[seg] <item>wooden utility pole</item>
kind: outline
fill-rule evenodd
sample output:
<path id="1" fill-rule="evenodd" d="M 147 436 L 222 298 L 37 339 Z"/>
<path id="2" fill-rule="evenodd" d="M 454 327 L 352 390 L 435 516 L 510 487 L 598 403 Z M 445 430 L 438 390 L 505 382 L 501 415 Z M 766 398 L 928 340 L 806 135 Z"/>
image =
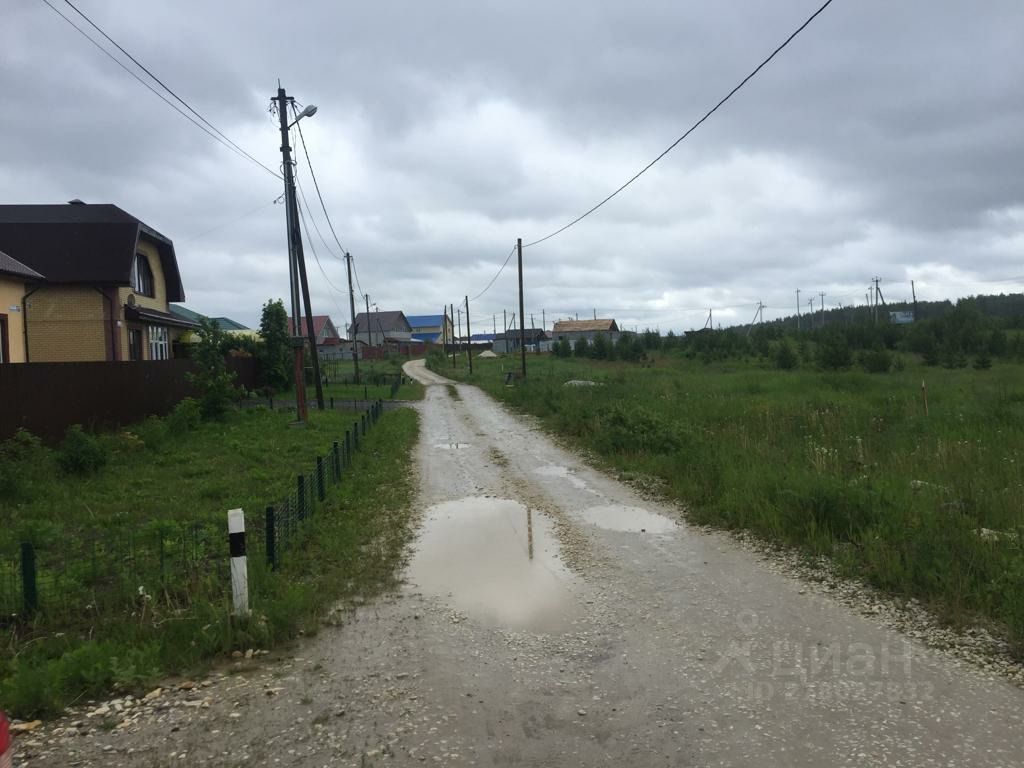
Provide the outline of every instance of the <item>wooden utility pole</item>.
<path id="1" fill-rule="evenodd" d="M 467 317 L 466 332 L 467 341 L 466 346 L 468 364 L 470 375 L 473 371 L 473 366 L 471 344 L 470 315 L 468 295 L 465 298 L 466 313 Z"/>
<path id="2" fill-rule="evenodd" d="M 365 294 L 364 296 L 366 308 L 366 312 L 367 338 L 368 347 L 372 347 L 372 341 L 370 317 L 369 306 L 369 295 Z"/>
<path id="3" fill-rule="evenodd" d="M 911 281 L 913 304 L 913 318 L 916 323 L 918 310 L 917 306 L 916 293 L 914 281 Z"/>
<path id="4" fill-rule="evenodd" d="M 823 329 L 825 324 L 824 317 L 824 301 L 823 301 L 825 293 L 820 291 L 819 295 L 821 300 L 821 326 Z"/>
<path id="5" fill-rule="evenodd" d="M 522 241 L 520 237 L 517 240 L 518 262 L 519 305 L 520 325 L 520 343 L 522 375 L 525 380 L 527 373 L 527 369 L 525 343 L 525 320 L 523 286 L 522 247 Z"/>
<path id="6" fill-rule="evenodd" d="M 442 333 L 441 335 L 442 339 L 442 347 L 445 354 L 447 354 L 448 333 L 447 332 L 447 314 L 448 310 L 445 306 L 443 310 Z"/>
<path id="7" fill-rule="evenodd" d="M 358 360 L 356 317 L 354 301 L 354 293 L 352 279 L 352 275 L 351 256 L 349 252 L 345 253 L 348 276 L 350 305 L 351 321 L 351 340 L 354 369 L 354 381 L 356 385 L 360 383 Z"/>
<path id="8" fill-rule="evenodd" d="M 800 330 L 800 296 L 801 290 L 796 288 L 796 305 L 797 311 L 796 324 L 797 332 L 801 331 Z"/>
<path id="9" fill-rule="evenodd" d="M 456 342 L 453 337 L 451 347 L 451 366 L 454 368 L 456 364 Z M 450 303 L 451 317 L 453 324 L 455 319 L 455 314 L 454 305 Z M 452 329 L 454 337 L 454 324 Z"/>

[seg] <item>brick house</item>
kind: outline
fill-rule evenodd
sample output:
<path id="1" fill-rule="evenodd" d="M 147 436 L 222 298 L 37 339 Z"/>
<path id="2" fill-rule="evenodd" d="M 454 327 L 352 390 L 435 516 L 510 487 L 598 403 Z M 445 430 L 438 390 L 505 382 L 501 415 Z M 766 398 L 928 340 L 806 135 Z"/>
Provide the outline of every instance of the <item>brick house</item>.
<path id="1" fill-rule="evenodd" d="M 25 362 L 25 333 L 23 319 L 23 308 L 24 298 L 31 285 L 43 278 L 40 274 L 0 251 L 0 364 Z"/>
<path id="2" fill-rule="evenodd" d="M 170 313 L 169 301 L 184 301 L 184 292 L 172 241 L 115 205 L 74 202 L 64 205 L 0 205 L 0 250 L 37 274 L 21 298 L 21 319 L 24 326 L 24 361 L 29 362 L 148 360 L 170 359 L 175 338 L 197 325 Z"/>

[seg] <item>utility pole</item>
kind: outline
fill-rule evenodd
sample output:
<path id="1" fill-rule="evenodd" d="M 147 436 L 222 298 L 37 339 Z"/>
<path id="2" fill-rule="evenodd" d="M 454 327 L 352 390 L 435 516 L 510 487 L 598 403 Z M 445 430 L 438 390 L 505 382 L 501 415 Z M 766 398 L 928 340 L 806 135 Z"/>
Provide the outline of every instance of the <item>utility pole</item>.
<path id="1" fill-rule="evenodd" d="M 527 373 L 526 355 L 525 344 L 525 319 L 523 289 L 522 247 L 522 241 L 519 237 L 517 240 L 518 264 L 519 302 L 520 328 L 520 343 L 522 375 L 525 380 Z"/>
<path id="2" fill-rule="evenodd" d="M 451 348 L 451 366 L 454 368 L 456 364 L 456 341 L 453 337 Z M 455 315 L 454 305 L 450 303 L 451 317 L 454 324 Z M 453 336 L 455 329 L 453 324 L 452 332 L 453 330 Z"/>
<path id="3" fill-rule="evenodd" d="M 825 324 L 824 315 L 824 301 L 823 301 L 825 293 L 820 291 L 819 295 L 821 299 L 821 326 L 823 329 Z"/>
<path id="4" fill-rule="evenodd" d="M 443 311 L 442 338 L 442 345 L 443 351 L 446 356 L 447 352 L 447 307 L 444 307 Z"/>
<path id="5" fill-rule="evenodd" d="M 468 295 L 465 298 L 466 313 L 467 317 L 466 332 L 467 341 L 466 346 L 468 364 L 470 375 L 473 371 L 473 366 L 471 344 L 470 315 Z"/>
<path id="6" fill-rule="evenodd" d="M 461 321 L 461 304 L 460 307 L 456 309 L 458 320 L 457 328 L 458 336 L 458 346 L 460 353 L 461 350 L 463 339 Z"/>
<path id="7" fill-rule="evenodd" d="M 372 347 L 372 340 L 370 316 L 369 305 L 369 295 L 365 294 L 364 296 L 366 308 L 366 313 L 367 337 L 368 347 Z"/>
<path id="8" fill-rule="evenodd" d="M 535 324 L 534 313 L 531 313 L 530 317 L 531 319 L 531 329 L 535 328 Z"/>
<path id="9" fill-rule="evenodd" d="M 350 336 L 351 336 L 352 352 L 354 367 L 354 375 L 355 385 L 360 383 L 358 360 L 356 317 L 352 276 L 351 256 L 349 252 L 345 253 L 348 276 L 350 305 L 351 321 L 352 326 Z"/>
<path id="10" fill-rule="evenodd" d="M 542 330 L 546 332 L 546 316 L 545 311 L 542 307 Z"/>
<path id="11" fill-rule="evenodd" d="M 800 330 L 800 296 L 801 290 L 796 288 L 796 307 L 797 311 L 796 324 L 798 334 Z"/>
<path id="12" fill-rule="evenodd" d="M 916 323 L 917 318 L 917 314 L 918 308 L 917 309 L 916 291 L 914 281 L 911 281 L 913 304 L 913 318 Z"/>
<path id="13" fill-rule="evenodd" d="M 596 322 L 597 318 L 596 307 L 593 310 L 593 318 Z"/>
<path id="14" fill-rule="evenodd" d="M 492 329 L 493 335 L 497 336 L 496 327 L 496 314 L 492 314 Z"/>
<path id="15" fill-rule="evenodd" d="M 506 351 L 507 349 L 507 335 L 508 331 L 507 310 L 503 310 L 503 332 L 506 336 Z"/>
<path id="16" fill-rule="evenodd" d="M 294 175 L 289 136 L 288 107 L 294 102 L 279 85 L 276 97 L 281 135 L 286 205 L 286 211 L 290 267 L 290 273 L 293 278 L 291 287 L 293 310 L 293 346 L 295 350 L 296 392 L 298 419 L 305 422 L 308 418 L 304 378 L 303 343 L 298 343 L 297 339 L 303 338 L 301 313 L 303 305 L 307 319 L 305 336 L 310 345 L 318 405 L 321 411 L 325 407 L 315 335 L 312 326 L 312 313 L 299 222 Z M 300 305 L 299 296 L 300 290 L 302 301 Z M 304 110 L 304 114 L 314 113 Z"/>

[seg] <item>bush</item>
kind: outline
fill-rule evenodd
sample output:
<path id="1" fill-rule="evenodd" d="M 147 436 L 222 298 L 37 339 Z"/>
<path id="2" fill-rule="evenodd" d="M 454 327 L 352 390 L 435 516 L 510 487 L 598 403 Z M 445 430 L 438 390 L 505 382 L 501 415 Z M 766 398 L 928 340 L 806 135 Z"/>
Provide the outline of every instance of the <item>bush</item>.
<path id="1" fill-rule="evenodd" d="M 577 339 L 574 346 L 574 353 L 576 357 L 587 357 L 589 353 L 589 345 L 586 339 L 582 337 Z"/>
<path id="2" fill-rule="evenodd" d="M 852 363 L 852 353 L 846 337 L 841 333 L 833 331 L 824 336 L 818 348 L 817 360 L 820 366 L 827 370 L 839 370 L 849 368 Z"/>
<path id="3" fill-rule="evenodd" d="M 199 426 L 202 419 L 201 404 L 193 398 L 186 398 L 177 404 L 165 420 L 168 431 L 173 434 L 183 434 Z"/>
<path id="4" fill-rule="evenodd" d="M 189 380 L 196 386 L 200 393 L 200 411 L 204 419 L 221 419 L 227 413 L 235 397 L 234 375 L 227 370 L 224 356 L 221 349 L 226 334 L 210 321 L 204 317 L 200 322 L 200 341 L 195 347 L 194 357 L 199 369 L 197 373 L 189 375 Z"/>
<path id="5" fill-rule="evenodd" d="M 70 426 L 59 448 L 57 454 L 58 463 L 63 471 L 69 474 L 80 474 L 85 475 L 95 473 L 107 463 L 107 451 L 100 441 L 93 435 L 86 433 L 80 424 Z"/>
<path id="6" fill-rule="evenodd" d="M 983 351 L 977 355 L 972 366 L 977 370 L 989 370 L 992 366 L 992 360 L 988 353 Z"/>
<path id="7" fill-rule="evenodd" d="M 791 370 L 797 368 L 799 361 L 792 345 L 788 339 L 783 339 L 778 345 L 775 351 L 774 361 L 777 368 L 781 370 Z"/>
<path id="8" fill-rule="evenodd" d="M 878 347 L 860 354 L 860 364 L 864 371 L 868 373 L 888 373 L 893 365 L 893 357 L 891 353 L 882 347 Z"/>
<path id="9" fill-rule="evenodd" d="M 26 491 L 24 478 L 25 474 L 22 469 L 26 462 L 32 461 L 44 451 L 41 441 L 38 437 L 23 429 L 19 429 L 12 438 L 0 443 L 0 496 L 12 499 L 22 497 Z"/>

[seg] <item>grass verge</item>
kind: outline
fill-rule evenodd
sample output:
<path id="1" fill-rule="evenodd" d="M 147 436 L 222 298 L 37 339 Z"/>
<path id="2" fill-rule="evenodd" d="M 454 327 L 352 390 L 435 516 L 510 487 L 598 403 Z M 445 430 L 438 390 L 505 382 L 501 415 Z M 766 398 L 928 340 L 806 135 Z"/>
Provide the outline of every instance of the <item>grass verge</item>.
<path id="1" fill-rule="evenodd" d="M 901 372 L 873 375 L 860 372 L 778 371 L 738 362 L 706 365 L 667 355 L 646 366 L 529 356 L 529 379 L 505 387 L 502 372 L 516 368 L 518 360 L 475 360 L 475 374 L 434 361 L 441 374 L 477 384 L 497 398 L 540 418 L 547 427 L 618 471 L 646 480 L 653 490 L 686 503 L 693 521 L 743 530 L 832 559 L 846 573 L 897 595 L 919 599 L 941 618 L 955 624 L 981 622 L 996 626 L 1010 641 L 1017 658 L 1024 656 L 1024 523 L 1024 369 L 1012 363 L 982 371 L 927 368 L 911 363 Z M 569 379 L 591 380 L 595 386 L 564 386 Z M 929 412 L 923 408 L 921 381 L 927 381 Z"/>
<path id="2" fill-rule="evenodd" d="M 4 495 L 0 515 L 14 522 L 0 542 L 0 561 L 11 554 L 11 544 L 29 536 L 42 546 L 69 545 L 99 530 L 104 556 L 140 558 L 155 551 L 137 546 L 143 529 L 183 522 L 209 524 L 215 530 L 217 559 L 183 571 L 173 567 L 175 552 L 163 542 L 180 541 L 161 531 L 159 562 L 140 562 L 128 577 L 125 570 L 90 572 L 87 561 L 47 561 L 47 571 L 62 588 L 49 594 L 41 583 L 39 612 L 30 620 L 6 623 L 0 660 L 0 706 L 19 717 L 50 716 L 68 704 L 112 689 L 136 690 L 169 673 L 189 673 L 233 649 L 272 647 L 315 629 L 334 602 L 351 594 L 367 595 L 390 586 L 410 532 L 410 506 L 414 491 L 409 460 L 419 427 L 413 410 L 402 409 L 384 414 L 363 439 L 350 467 L 300 528 L 277 573 L 269 572 L 259 544 L 258 521 L 264 506 L 294 488 L 295 473 L 304 470 L 352 425 L 352 413 L 312 413 L 308 428 L 290 428 L 288 415 L 260 410 L 233 414 L 225 423 L 204 424 L 182 434 L 170 434 L 164 420 L 151 420 L 133 430 L 100 438 L 110 455 L 99 474 L 80 478 L 57 474 L 54 451 L 34 445 L 14 460 L 20 469 L 16 496 Z M 224 516 L 228 508 L 241 506 L 251 522 L 249 568 L 253 617 L 246 621 L 231 620 Z M 136 544 L 122 549 L 111 544 L 124 536 Z"/>

